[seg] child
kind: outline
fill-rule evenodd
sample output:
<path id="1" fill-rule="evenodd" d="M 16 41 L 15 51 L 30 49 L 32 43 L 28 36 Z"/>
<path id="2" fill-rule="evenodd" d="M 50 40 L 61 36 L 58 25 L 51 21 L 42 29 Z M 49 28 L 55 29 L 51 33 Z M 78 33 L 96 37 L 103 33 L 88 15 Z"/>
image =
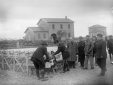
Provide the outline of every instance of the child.
<path id="1" fill-rule="evenodd" d="M 47 76 L 52 77 L 52 70 L 51 66 L 53 65 L 52 59 L 52 55 L 49 53 L 48 52 L 49 57 L 49 61 L 44 61 L 46 62 L 45 65 L 45 71 L 47 75 Z"/>

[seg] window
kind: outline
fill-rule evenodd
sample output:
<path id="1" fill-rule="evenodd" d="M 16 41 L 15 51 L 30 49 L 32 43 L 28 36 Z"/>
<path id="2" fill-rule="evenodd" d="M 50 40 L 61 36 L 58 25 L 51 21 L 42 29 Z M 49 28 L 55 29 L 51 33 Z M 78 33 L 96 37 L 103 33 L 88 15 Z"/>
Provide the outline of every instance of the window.
<path id="1" fill-rule="evenodd" d="M 70 24 L 68 24 L 68 28 L 70 29 Z"/>
<path id="2" fill-rule="evenodd" d="M 38 39 L 40 39 L 41 38 L 39 33 L 38 35 Z"/>
<path id="3" fill-rule="evenodd" d="M 44 32 L 43 34 L 43 38 L 46 38 L 46 34 Z"/>
<path id="4" fill-rule="evenodd" d="M 70 34 L 71 33 L 68 33 L 68 37 L 71 37 Z"/>
<path id="5" fill-rule="evenodd" d="M 63 29 L 63 25 L 61 23 L 60 28 Z"/>
<path id="6" fill-rule="evenodd" d="M 55 29 L 55 25 L 53 23 L 52 25 L 52 29 Z"/>

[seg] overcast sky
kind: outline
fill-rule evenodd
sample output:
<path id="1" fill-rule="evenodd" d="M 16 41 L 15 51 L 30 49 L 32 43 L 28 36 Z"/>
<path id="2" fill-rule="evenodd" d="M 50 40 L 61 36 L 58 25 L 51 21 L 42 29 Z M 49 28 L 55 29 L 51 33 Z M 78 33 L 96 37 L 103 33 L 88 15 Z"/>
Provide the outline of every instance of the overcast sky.
<path id="1" fill-rule="evenodd" d="M 91 25 L 99 24 L 107 27 L 107 33 L 108 35 L 113 34 L 113 15 L 111 9 L 113 5 L 113 0 L 0 0 L 0 38 L 15 38 L 17 39 L 22 38 L 25 36 L 24 31 L 25 31 L 27 27 L 36 27 L 37 22 L 42 18 L 63 18 L 66 16 L 76 22 L 74 24 L 75 33 L 75 37 L 82 36 L 84 36 L 88 34 L 88 27 L 93 26 Z"/>

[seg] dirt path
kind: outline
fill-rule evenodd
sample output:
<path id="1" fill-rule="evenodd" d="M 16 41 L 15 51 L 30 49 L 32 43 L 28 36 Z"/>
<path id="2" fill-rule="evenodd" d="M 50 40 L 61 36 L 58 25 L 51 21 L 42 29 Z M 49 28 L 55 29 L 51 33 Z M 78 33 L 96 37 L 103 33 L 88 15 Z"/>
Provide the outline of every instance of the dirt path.
<path id="1" fill-rule="evenodd" d="M 70 69 L 72 70 L 64 74 L 54 74 L 54 76 L 47 81 L 42 82 L 42 81 L 37 80 L 36 76 L 29 76 L 25 74 L 13 72 L 7 71 L 1 71 L 0 76 L 0 85 L 79 85 L 77 84 L 82 85 L 89 85 L 87 84 L 91 85 L 95 84 L 102 85 L 106 84 L 107 85 L 111 85 L 109 84 L 113 85 L 113 65 L 112 65 L 109 63 L 109 59 L 107 59 L 107 71 L 105 76 L 104 77 L 100 77 L 96 76 L 100 73 L 100 70 L 98 66 L 97 67 L 96 65 L 94 70 L 82 70 L 78 65 L 76 69 Z"/>

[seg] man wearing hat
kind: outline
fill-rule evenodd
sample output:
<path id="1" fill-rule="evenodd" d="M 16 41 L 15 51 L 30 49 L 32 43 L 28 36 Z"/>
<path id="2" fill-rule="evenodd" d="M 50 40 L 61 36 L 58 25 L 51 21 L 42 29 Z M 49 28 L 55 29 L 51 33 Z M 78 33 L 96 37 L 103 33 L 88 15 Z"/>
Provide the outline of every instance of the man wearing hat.
<path id="1" fill-rule="evenodd" d="M 37 48 L 35 52 L 33 54 L 31 58 L 31 60 L 33 63 L 36 69 L 36 72 L 38 79 L 46 80 L 48 80 L 44 78 L 45 72 L 45 65 L 44 54 L 46 56 L 46 60 L 50 61 L 49 60 L 49 57 L 47 51 L 47 43 L 46 42 L 42 42 L 41 46 Z M 41 71 L 41 75 L 40 77 L 39 70 Z"/>
<path id="2" fill-rule="evenodd" d="M 105 75 L 106 67 L 106 60 L 107 56 L 106 47 L 106 43 L 103 39 L 103 35 L 101 34 L 97 34 L 97 42 L 96 51 L 97 63 L 100 68 L 101 68 L 101 72 L 99 76 L 104 76 Z"/>

